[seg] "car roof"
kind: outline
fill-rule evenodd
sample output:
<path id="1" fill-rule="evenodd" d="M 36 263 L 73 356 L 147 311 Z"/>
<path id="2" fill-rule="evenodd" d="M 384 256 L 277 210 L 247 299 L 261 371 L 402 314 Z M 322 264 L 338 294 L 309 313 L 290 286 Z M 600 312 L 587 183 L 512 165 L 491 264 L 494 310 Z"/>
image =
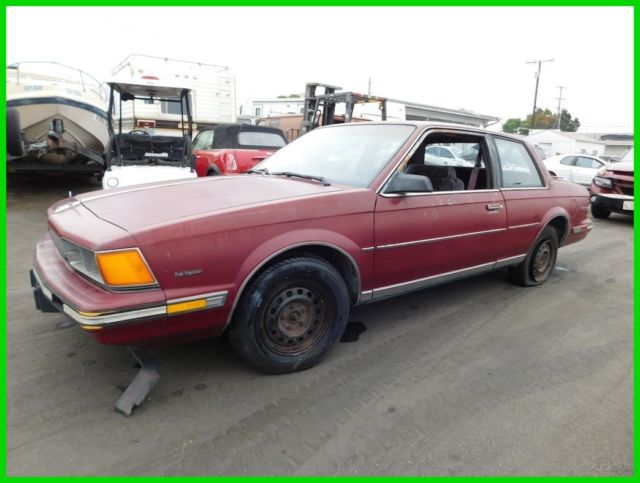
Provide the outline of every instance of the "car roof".
<path id="1" fill-rule="evenodd" d="M 519 142 L 523 141 L 522 137 L 509 134 L 508 133 L 492 131 L 478 127 L 460 124 L 442 122 L 426 121 L 410 121 L 390 120 L 388 121 L 372 121 L 352 123 L 336 124 L 318 127 L 318 129 L 329 129 L 344 126 L 358 126 L 381 125 L 405 125 L 414 126 L 421 129 L 427 128 L 442 129 L 448 129 L 465 130 L 471 133 L 488 134 L 512 139 Z"/>

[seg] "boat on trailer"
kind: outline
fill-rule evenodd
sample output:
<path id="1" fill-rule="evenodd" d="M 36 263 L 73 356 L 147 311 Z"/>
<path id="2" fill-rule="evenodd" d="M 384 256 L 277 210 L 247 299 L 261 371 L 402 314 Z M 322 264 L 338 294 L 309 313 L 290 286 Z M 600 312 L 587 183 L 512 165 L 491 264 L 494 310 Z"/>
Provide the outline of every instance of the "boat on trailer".
<path id="1" fill-rule="evenodd" d="M 7 123 L 7 168 L 9 172 L 27 171 L 38 172 L 78 172 L 101 175 L 104 169 L 104 151 L 108 139 L 106 91 L 102 83 L 84 71 L 54 62 L 21 62 L 7 66 L 6 77 Z"/>

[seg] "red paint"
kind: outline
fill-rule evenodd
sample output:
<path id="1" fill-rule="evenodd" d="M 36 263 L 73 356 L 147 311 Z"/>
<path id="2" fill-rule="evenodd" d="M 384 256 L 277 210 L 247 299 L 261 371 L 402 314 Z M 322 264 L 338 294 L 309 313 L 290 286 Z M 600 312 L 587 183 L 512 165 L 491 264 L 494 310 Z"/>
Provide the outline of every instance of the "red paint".
<path id="1" fill-rule="evenodd" d="M 536 158 L 546 186 L 535 189 L 498 189 L 412 196 L 383 196 L 377 193 L 389 175 L 393 173 L 415 140 L 431 126 L 414 122 L 417 129 L 367 189 L 338 185 L 325 186 L 313 181 L 261 175 L 227 176 L 86 194 L 77 197 L 79 204 L 60 211 L 60 204 L 49 209 L 49 225 L 62 236 L 94 250 L 139 247 L 162 289 L 124 293 L 109 292 L 79 275 L 63 261 L 49 240 L 39 243 L 34 266 L 49 289 L 77 309 L 88 311 L 113 310 L 163 304 L 168 300 L 228 291 L 225 306 L 131 324 L 121 324 L 91 333 L 102 343 L 116 344 L 188 340 L 220 335 L 226 326 L 241 290 L 252 274 L 278 253 L 300 246 L 326 246 L 356 263 L 360 293 L 485 264 L 525 254 L 541 230 L 552 220 L 566 220 L 568 229 L 564 245 L 584 239 L 589 230 L 574 234 L 571 228 L 591 226 L 587 216 L 588 192 L 581 186 L 552 179 Z M 500 204 L 503 208 L 492 213 L 486 206 Z M 191 276 L 175 276 L 182 271 L 196 271 Z"/>

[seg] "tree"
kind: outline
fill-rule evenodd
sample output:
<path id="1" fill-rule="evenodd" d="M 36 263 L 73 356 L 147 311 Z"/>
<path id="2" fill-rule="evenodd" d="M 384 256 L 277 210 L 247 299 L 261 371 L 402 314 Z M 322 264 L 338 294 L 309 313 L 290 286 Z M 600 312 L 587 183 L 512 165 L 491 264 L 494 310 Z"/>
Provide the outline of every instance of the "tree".
<path id="1" fill-rule="evenodd" d="M 560 117 L 560 130 L 568 132 L 576 132 L 580 126 L 580 122 L 577 117 L 572 119 L 571 115 L 566 109 L 562 109 Z"/>
<path id="2" fill-rule="evenodd" d="M 538 108 L 535 112 L 535 117 L 533 127 L 536 129 L 556 129 L 558 122 L 558 116 L 549 109 Z M 525 119 L 513 118 L 507 119 L 503 125 L 503 132 L 528 135 L 529 128 L 532 126 L 531 119 L 531 115 L 527 115 Z M 560 117 L 560 131 L 576 132 L 580 125 L 578 118 L 572 118 L 571 114 L 566 109 L 562 109 Z"/>
<path id="3" fill-rule="evenodd" d="M 509 118 L 511 119 L 507 119 L 503 125 L 503 132 L 508 133 L 518 133 L 518 129 L 522 126 L 523 121 L 521 119 L 517 118 Z"/>

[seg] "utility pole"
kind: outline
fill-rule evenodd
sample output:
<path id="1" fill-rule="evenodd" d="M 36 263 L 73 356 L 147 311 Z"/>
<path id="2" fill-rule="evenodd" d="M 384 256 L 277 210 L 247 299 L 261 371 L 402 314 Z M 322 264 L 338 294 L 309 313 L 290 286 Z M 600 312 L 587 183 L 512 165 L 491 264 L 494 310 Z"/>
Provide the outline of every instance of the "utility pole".
<path id="1" fill-rule="evenodd" d="M 372 79 L 370 76 L 368 79 L 368 90 L 367 95 L 371 96 L 371 91 Z"/>
<path id="2" fill-rule="evenodd" d="M 537 99 L 538 88 L 540 75 L 541 71 L 541 64 L 544 62 L 551 62 L 555 59 L 550 59 L 540 60 L 528 61 L 525 63 L 530 64 L 538 64 L 538 69 L 536 73 L 535 72 L 536 82 L 533 107 L 531 123 L 530 129 L 534 128 L 535 115 Z"/>
<path id="3" fill-rule="evenodd" d="M 558 101 L 557 116 L 557 120 L 556 129 L 560 130 L 560 121 L 561 105 L 561 101 L 566 99 L 562 97 L 562 91 L 568 87 L 564 86 L 558 86 L 559 92 L 559 97 L 555 99 L 559 100 Z"/>

